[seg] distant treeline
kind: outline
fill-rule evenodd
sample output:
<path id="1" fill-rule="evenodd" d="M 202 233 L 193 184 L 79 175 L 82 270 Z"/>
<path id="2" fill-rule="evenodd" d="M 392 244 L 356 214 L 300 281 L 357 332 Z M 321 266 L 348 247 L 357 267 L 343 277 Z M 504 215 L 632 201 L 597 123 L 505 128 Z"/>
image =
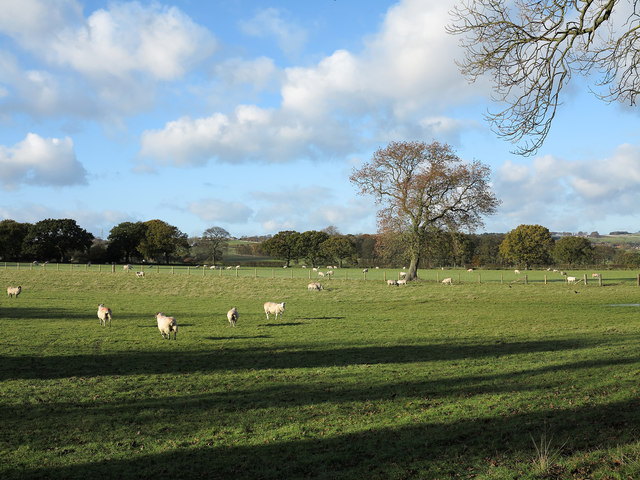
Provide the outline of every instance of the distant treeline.
<path id="1" fill-rule="evenodd" d="M 176 227 L 157 219 L 144 222 L 123 222 L 113 227 L 107 239 L 96 238 L 71 219 L 46 219 L 33 224 L 6 220 L 0 221 L 0 261 L 45 261 L 87 263 L 136 263 L 140 262 L 198 264 L 222 264 L 230 262 L 257 265 L 280 263 L 284 266 L 307 265 L 334 265 L 342 267 L 402 267 L 408 263 L 407 238 L 401 233 L 341 235 L 333 226 L 321 231 L 282 231 L 272 236 L 245 237 L 232 243 L 229 233 L 219 227 L 208 228 L 201 237 L 189 238 Z M 501 268 L 517 265 L 528 267 L 556 264 L 561 265 L 607 265 L 632 268 L 640 266 L 640 250 L 592 244 L 585 237 L 564 237 L 554 241 L 545 227 L 523 225 L 508 233 L 469 234 L 457 232 L 434 231 L 423 248 L 420 268 L 455 267 L 472 267 Z M 526 235 L 516 235 L 524 228 L 528 228 Z"/>

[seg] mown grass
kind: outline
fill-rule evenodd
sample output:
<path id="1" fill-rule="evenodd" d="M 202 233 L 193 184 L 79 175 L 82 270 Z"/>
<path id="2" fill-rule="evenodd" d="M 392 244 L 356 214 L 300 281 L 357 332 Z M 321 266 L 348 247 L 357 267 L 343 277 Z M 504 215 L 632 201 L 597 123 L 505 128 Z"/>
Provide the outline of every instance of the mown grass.
<path id="1" fill-rule="evenodd" d="M 522 284 L 492 271 L 496 282 L 467 281 L 447 288 L 432 281 L 415 282 L 405 287 L 388 287 L 381 281 L 326 280 L 324 292 L 307 292 L 305 278 L 266 278 L 155 274 L 139 280 L 133 274 L 20 269 L 0 271 L 2 285 L 22 285 L 20 298 L 0 300 L 0 404 L 4 413 L 0 437 L 0 478 L 374 478 L 633 478 L 640 469 L 640 423 L 638 389 L 640 374 L 639 310 L 636 306 L 640 292 L 629 272 L 611 272 L 611 283 L 568 286 L 560 282 Z M 178 341 L 163 341 L 153 318 L 158 309 L 179 319 Z M 277 321 L 263 317 L 263 301 L 286 301 L 286 314 Z M 105 303 L 115 312 L 112 328 L 98 326 L 97 303 Z M 235 305 L 241 314 L 237 329 L 229 328 L 225 312 Z"/>

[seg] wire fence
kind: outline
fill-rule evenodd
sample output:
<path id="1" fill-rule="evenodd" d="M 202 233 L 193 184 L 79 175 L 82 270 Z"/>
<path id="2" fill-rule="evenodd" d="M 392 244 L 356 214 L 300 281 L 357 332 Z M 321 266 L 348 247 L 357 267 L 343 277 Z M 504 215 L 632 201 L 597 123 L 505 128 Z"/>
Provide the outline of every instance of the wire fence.
<path id="1" fill-rule="evenodd" d="M 374 281 L 401 280 L 406 276 L 406 269 L 378 268 L 373 269 L 345 268 L 303 268 L 299 267 L 285 268 L 232 266 L 220 267 L 177 265 L 151 265 L 95 264 L 31 263 L 5 262 L 3 266 L 5 271 L 25 271 L 87 272 L 107 274 L 134 275 L 143 278 L 149 275 L 163 274 L 174 275 L 192 275 L 204 277 L 239 278 L 305 279 L 311 281 L 353 280 Z M 475 270 L 453 269 L 421 269 L 416 273 L 421 281 L 450 284 L 489 283 L 514 284 L 577 284 L 602 286 L 606 284 L 627 284 L 632 283 L 640 286 L 640 274 L 630 270 L 611 270 L 597 271 L 575 270 L 571 271 L 529 270 L 519 272 L 518 270 Z"/>

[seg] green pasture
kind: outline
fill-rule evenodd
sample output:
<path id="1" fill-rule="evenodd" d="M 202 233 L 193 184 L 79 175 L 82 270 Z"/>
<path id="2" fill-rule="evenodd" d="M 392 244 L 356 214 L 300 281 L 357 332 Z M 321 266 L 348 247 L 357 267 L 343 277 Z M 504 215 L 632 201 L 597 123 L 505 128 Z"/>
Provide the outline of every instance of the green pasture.
<path id="1" fill-rule="evenodd" d="M 568 285 L 554 272 L 524 272 L 518 277 L 513 271 L 420 271 L 421 280 L 403 287 L 387 287 L 383 277 L 395 279 L 399 270 L 369 271 L 338 269 L 323 291 L 307 292 L 308 270 L 239 269 L 238 272 L 146 270 L 146 277 L 98 266 L 0 269 L 2 287 L 22 285 L 22 293 L 16 300 L 2 296 L 0 301 L 0 479 L 49 478 L 51 479 L 129 478 L 340 479 L 635 479 L 640 471 L 640 288 L 632 271 L 603 271 L 603 287 L 589 277 L 588 284 Z M 178 318 L 178 340 L 163 340 L 153 318 L 158 310 Z M 284 318 L 267 320 L 261 308 L 265 300 L 287 303 Z M 98 326 L 97 303 L 104 303 L 114 311 L 112 328 Z M 226 311 L 235 305 L 241 314 L 236 329 L 226 319 Z M 454 286 L 443 286 L 435 281 L 450 276 Z"/>

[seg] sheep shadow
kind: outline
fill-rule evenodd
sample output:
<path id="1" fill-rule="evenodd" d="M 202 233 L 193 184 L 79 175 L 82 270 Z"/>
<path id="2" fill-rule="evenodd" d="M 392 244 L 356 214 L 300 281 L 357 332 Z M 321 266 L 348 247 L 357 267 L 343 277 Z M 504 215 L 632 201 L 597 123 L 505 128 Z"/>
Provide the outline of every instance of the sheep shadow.
<path id="1" fill-rule="evenodd" d="M 289 323 L 269 324 L 260 324 L 257 326 L 262 327 L 266 327 L 270 328 L 275 327 L 298 326 L 303 325 L 305 324 L 302 322 L 287 322 Z"/>
<path id="2" fill-rule="evenodd" d="M 214 337 L 212 336 L 208 337 L 204 337 L 205 340 L 217 341 L 232 340 L 259 339 L 267 339 L 273 337 L 269 335 L 260 335 L 250 336 L 236 335 L 230 334 L 230 336 L 224 337 L 218 336 L 220 337 Z"/>

